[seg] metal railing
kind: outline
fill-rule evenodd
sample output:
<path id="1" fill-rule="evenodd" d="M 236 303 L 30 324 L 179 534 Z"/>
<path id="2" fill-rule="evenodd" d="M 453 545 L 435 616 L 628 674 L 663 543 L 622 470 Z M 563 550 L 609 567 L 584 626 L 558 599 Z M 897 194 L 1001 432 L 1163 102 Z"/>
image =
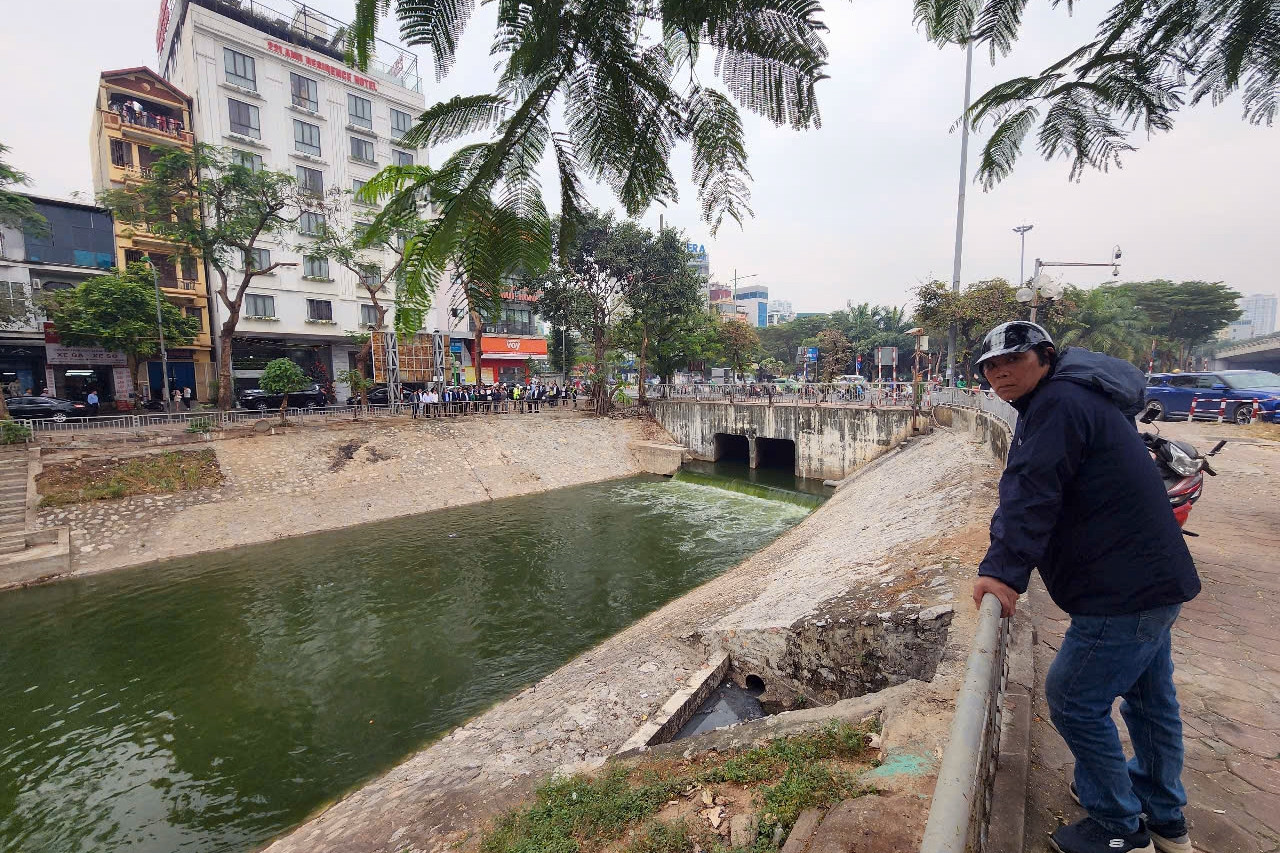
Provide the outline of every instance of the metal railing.
<path id="1" fill-rule="evenodd" d="M 1018 414 L 1012 406 L 997 397 L 993 392 L 970 389 L 952 388 L 948 387 L 935 390 L 930 393 L 928 402 L 932 405 L 950 405 L 980 410 L 997 418 L 1007 425 L 1011 432 L 1016 426 Z"/>
<path id="2" fill-rule="evenodd" d="M 1010 636 L 1010 619 L 1001 617 L 1001 605 L 995 595 L 988 593 L 982 600 L 976 634 L 967 662 L 965 680 L 957 697 L 955 712 L 937 780 L 921 847 L 921 853 L 980 853 L 985 850 L 999 750 L 1008 667 L 1007 659 Z"/>
<path id="3" fill-rule="evenodd" d="M 834 383 L 812 383 L 791 389 L 779 389 L 764 383 L 712 383 L 662 384 L 648 386 L 645 397 L 652 401 L 675 400 L 692 400 L 702 402 L 720 402 L 801 405 L 845 405 L 875 407 L 912 407 L 915 401 L 915 390 L 911 383 L 898 382 L 891 385 L 876 386 Z M 638 397 L 638 388 L 628 386 L 623 389 L 629 396 Z M 925 391 L 921 405 L 927 404 L 929 392 Z"/>

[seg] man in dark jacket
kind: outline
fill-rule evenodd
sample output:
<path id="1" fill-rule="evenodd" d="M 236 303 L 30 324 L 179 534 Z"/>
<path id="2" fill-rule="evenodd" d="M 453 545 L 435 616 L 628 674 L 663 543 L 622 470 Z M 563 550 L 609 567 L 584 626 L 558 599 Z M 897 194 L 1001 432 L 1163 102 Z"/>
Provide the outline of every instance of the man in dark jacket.
<path id="1" fill-rule="evenodd" d="M 1182 604 L 1199 593 L 1200 581 L 1169 505 L 1165 486 L 1132 420 L 1142 406 L 1145 381 L 1141 371 L 1124 361 L 1073 347 L 1058 353 L 1048 334 L 1036 324 L 1018 321 L 993 328 L 982 344 L 977 365 L 998 396 L 1013 405 L 1019 416 L 1001 481 L 999 506 L 991 521 L 991 543 L 973 590 L 976 604 L 989 592 L 1000 600 L 1004 616 L 1011 616 L 1034 568 L 1038 568 L 1053 601 L 1071 616 L 1071 624 L 1046 678 L 1045 693 L 1052 719 L 1076 759 L 1073 792 L 1090 816 L 1054 832 L 1050 842 L 1061 853 L 1192 852 L 1182 811 L 1187 799 L 1180 780 L 1183 758 L 1181 723 L 1174 685 L 1170 630 Z M 1136 753 L 1127 764 L 1110 711 L 1117 696 Z"/>

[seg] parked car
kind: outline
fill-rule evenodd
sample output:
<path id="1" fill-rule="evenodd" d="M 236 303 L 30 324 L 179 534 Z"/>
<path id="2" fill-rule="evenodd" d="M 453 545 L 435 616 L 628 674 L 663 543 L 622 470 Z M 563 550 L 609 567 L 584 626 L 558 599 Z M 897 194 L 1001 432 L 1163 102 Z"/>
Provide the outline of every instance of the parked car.
<path id="1" fill-rule="evenodd" d="M 1158 407 L 1157 418 L 1185 417 L 1189 414 L 1192 401 L 1196 401 L 1197 414 L 1215 412 L 1225 404 L 1224 418 L 1239 423 L 1247 423 L 1252 419 L 1255 400 L 1259 406 L 1259 420 L 1275 422 L 1280 401 L 1280 375 L 1268 371 L 1254 370 L 1223 370 L 1210 372 L 1166 373 L 1153 374 L 1149 377 L 1145 397 L 1146 405 Z"/>
<path id="2" fill-rule="evenodd" d="M 242 408 L 253 410 L 279 409 L 283 399 L 281 394 L 271 394 L 262 389 L 243 389 L 238 396 L 238 403 Z M 318 385 L 313 385 L 310 389 L 288 393 L 288 408 L 314 408 L 326 406 L 328 402 L 327 395 Z"/>
<path id="3" fill-rule="evenodd" d="M 41 396 L 21 396 L 6 399 L 6 406 L 11 417 L 15 419 L 50 419 L 61 422 L 71 417 L 87 417 L 91 411 L 86 403 Z"/>
<path id="4" fill-rule="evenodd" d="M 387 386 L 376 386 L 368 391 L 368 405 L 387 405 L 389 401 L 389 392 Z M 359 395 L 352 395 L 347 398 L 346 405 L 351 406 L 359 405 L 361 401 Z M 401 392 L 401 402 L 408 402 L 410 398 L 410 389 L 402 387 Z"/>

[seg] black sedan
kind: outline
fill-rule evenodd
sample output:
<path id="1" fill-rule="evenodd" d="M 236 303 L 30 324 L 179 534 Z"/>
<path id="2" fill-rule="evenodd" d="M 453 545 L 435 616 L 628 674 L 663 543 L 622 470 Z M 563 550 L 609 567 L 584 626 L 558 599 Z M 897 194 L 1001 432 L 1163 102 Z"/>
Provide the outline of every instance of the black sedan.
<path id="1" fill-rule="evenodd" d="M 11 417 L 15 419 L 50 419 L 61 422 L 73 417 L 87 417 L 91 412 L 86 403 L 41 396 L 22 396 L 20 397 L 6 398 L 6 406 Z"/>
<path id="2" fill-rule="evenodd" d="M 238 394 L 238 402 L 241 408 L 253 410 L 279 409 L 283 400 L 282 395 L 269 393 L 261 389 L 245 389 Z M 313 385 L 310 389 L 288 393 L 288 408 L 314 408 L 326 406 L 328 402 L 326 394 L 319 386 Z"/>
<path id="3" fill-rule="evenodd" d="M 387 405 L 389 401 L 389 389 L 385 386 L 377 386 L 368 391 L 368 405 Z M 346 406 L 355 406 L 360 404 L 360 400 L 359 395 L 351 395 L 346 402 Z M 402 388 L 401 395 L 402 402 L 409 402 L 411 392 L 407 388 Z"/>

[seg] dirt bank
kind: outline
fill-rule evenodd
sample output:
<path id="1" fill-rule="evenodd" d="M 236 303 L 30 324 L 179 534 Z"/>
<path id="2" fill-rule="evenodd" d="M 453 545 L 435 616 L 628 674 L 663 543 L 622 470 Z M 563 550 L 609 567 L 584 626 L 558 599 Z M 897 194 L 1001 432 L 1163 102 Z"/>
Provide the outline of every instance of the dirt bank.
<path id="1" fill-rule="evenodd" d="M 940 431 L 893 454 L 839 491 L 828 503 L 777 541 L 727 573 L 680 598 L 560 668 L 539 683 L 471 720 L 268 847 L 269 853 L 444 851 L 474 840 L 487 819 L 525 793 L 544 774 L 598 767 L 629 739 L 717 650 L 734 648 L 744 635 L 758 638 L 857 616 L 861 625 L 883 625 L 909 611 L 921 622 L 929 612 L 955 611 L 932 683 L 912 682 L 891 690 L 895 698 L 885 717 L 884 745 L 899 776 L 915 775 L 908 787 L 922 793 L 942 746 L 976 620 L 967 596 L 973 567 L 986 544 L 985 529 L 995 502 L 996 468 L 983 449 L 961 435 Z M 887 774 L 876 784 L 890 790 L 896 784 Z"/>
<path id="2" fill-rule="evenodd" d="M 255 435 L 212 442 L 225 483 L 222 487 L 167 495 L 151 495 L 38 510 L 37 527 L 70 526 L 74 574 L 84 574 L 490 500 L 632 475 L 640 471 L 628 443 L 645 438 L 670 439 L 651 423 L 637 420 L 600 420 L 569 411 L 443 421 L 383 420 L 305 428 L 279 435 Z"/>

